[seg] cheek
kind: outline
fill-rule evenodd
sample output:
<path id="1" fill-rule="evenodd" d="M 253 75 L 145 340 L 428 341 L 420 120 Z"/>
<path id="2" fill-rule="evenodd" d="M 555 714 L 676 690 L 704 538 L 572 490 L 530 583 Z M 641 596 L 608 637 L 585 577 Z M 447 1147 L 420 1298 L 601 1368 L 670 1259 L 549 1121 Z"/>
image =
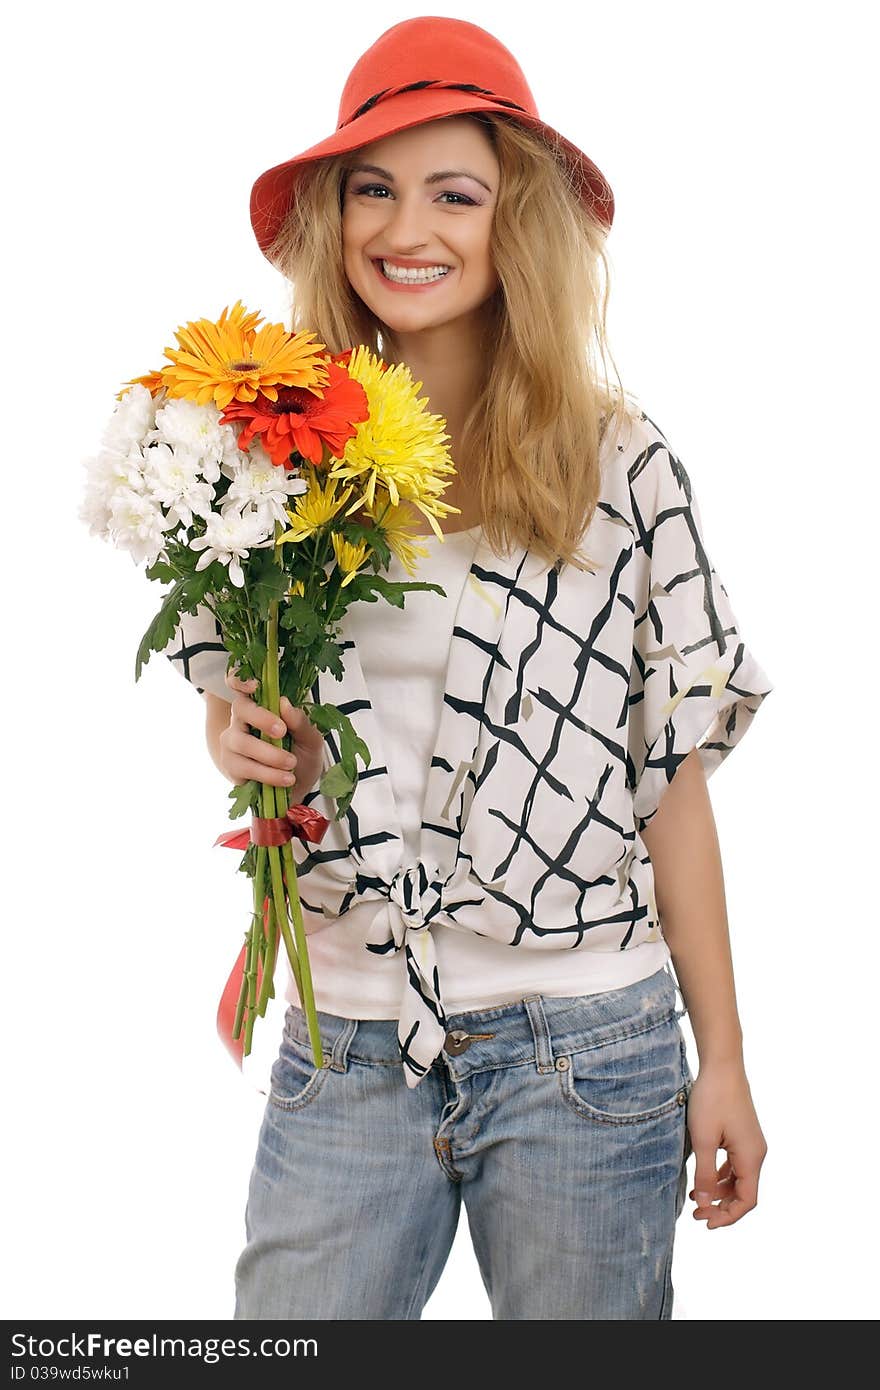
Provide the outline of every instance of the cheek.
<path id="1" fill-rule="evenodd" d="M 469 246 L 464 248 L 465 258 L 478 273 L 481 278 L 490 278 L 494 276 L 494 271 L 491 242 L 482 231 L 479 235 L 474 237 Z"/>
<path id="2" fill-rule="evenodd" d="M 343 245 L 354 248 L 363 240 L 364 232 L 364 219 L 358 214 L 358 210 L 350 205 L 346 205 L 343 210 L 341 221 L 341 232 Z"/>

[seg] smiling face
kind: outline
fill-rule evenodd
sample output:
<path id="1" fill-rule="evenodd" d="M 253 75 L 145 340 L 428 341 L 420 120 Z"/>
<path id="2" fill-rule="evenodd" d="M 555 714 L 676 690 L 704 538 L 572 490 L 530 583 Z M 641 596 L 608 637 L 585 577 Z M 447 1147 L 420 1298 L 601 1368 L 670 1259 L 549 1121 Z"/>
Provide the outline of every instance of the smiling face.
<path id="1" fill-rule="evenodd" d="M 343 261 L 352 288 L 383 324 L 399 337 L 442 326 L 473 316 L 499 286 L 490 251 L 492 218 L 499 185 L 500 168 L 486 131 L 468 118 L 455 116 L 412 127 L 355 150 L 348 164 L 342 213 Z M 394 284 L 382 273 L 382 257 L 400 265 L 450 268 L 440 279 Z"/>

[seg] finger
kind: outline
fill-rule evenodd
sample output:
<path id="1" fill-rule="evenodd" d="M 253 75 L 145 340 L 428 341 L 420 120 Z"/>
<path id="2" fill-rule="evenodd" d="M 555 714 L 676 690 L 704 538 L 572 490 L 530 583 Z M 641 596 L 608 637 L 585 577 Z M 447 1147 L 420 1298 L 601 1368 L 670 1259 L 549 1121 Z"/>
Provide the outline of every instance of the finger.
<path id="1" fill-rule="evenodd" d="M 282 697 L 280 704 L 280 713 L 292 735 L 295 743 L 312 752 L 320 752 L 324 743 L 324 735 L 318 727 L 312 723 L 307 714 L 302 708 L 294 707 L 286 697 Z"/>
<path id="2" fill-rule="evenodd" d="M 753 1207 L 757 1204 L 738 1197 L 733 1197 L 728 1206 L 722 1205 L 716 1208 L 712 1207 L 707 1218 L 707 1229 L 713 1229 L 719 1226 L 728 1226 L 733 1224 L 754 1208 Z"/>
<path id="3" fill-rule="evenodd" d="M 705 1200 L 711 1201 L 730 1194 L 734 1190 L 736 1178 L 731 1175 L 716 1180 L 708 1194 L 704 1191 L 699 1191 L 695 1188 L 690 1191 L 688 1195 L 695 1200 L 699 1197 Z"/>
<path id="4" fill-rule="evenodd" d="M 287 725 L 269 709 L 256 703 L 251 696 L 242 695 L 232 702 L 233 716 L 240 724 L 265 731 L 271 738 L 281 738 L 287 731 Z"/>
<path id="5" fill-rule="evenodd" d="M 296 754 L 270 741 L 245 733 L 236 733 L 227 743 L 228 750 L 235 755 L 243 757 L 254 763 L 262 763 L 275 767 L 291 770 L 295 769 L 297 762 Z"/>
<path id="6" fill-rule="evenodd" d="M 249 780 L 280 787 L 292 787 L 296 782 L 295 772 L 273 767 L 265 763 L 242 757 L 228 758 L 229 773 L 235 780 L 236 785 Z"/>
<path id="7" fill-rule="evenodd" d="M 302 736 L 317 732 L 305 713 L 301 708 L 293 706 L 288 697 L 282 695 L 279 705 L 279 712 L 289 730 Z"/>
<path id="8" fill-rule="evenodd" d="M 711 1201 L 715 1194 L 719 1176 L 716 1166 L 717 1145 L 713 1143 L 708 1144 L 697 1141 L 693 1141 L 696 1163 L 694 1181 L 694 1188 L 695 1198 L 700 1205 L 704 1205 Z"/>
<path id="9" fill-rule="evenodd" d="M 734 1224 L 757 1205 L 757 1172 L 739 1176 L 734 1174 L 734 1190 L 723 1196 L 718 1206 L 711 1205 L 694 1212 L 694 1216 L 707 1221 L 707 1228 L 712 1228 Z"/>
<path id="10" fill-rule="evenodd" d="M 253 691 L 257 684 L 256 678 L 251 678 L 246 681 L 241 679 L 238 675 L 238 667 L 226 672 L 225 678 L 226 682 L 231 688 L 244 691 Z"/>

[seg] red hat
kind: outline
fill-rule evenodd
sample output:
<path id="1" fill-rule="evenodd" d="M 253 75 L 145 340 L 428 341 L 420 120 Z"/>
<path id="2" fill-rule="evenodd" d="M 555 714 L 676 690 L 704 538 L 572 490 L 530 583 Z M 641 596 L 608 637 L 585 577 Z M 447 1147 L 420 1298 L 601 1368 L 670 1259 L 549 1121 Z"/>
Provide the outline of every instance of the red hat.
<path id="1" fill-rule="evenodd" d="M 294 183 L 305 164 L 355 149 L 403 129 L 445 116 L 473 112 L 502 112 L 543 135 L 570 159 L 581 199 L 608 228 L 613 220 L 614 200 L 610 185 L 595 164 L 576 146 L 539 118 L 535 101 L 520 67 L 510 51 L 485 29 L 461 19 L 423 15 L 399 23 L 386 30 L 356 62 L 342 92 L 336 133 L 300 154 L 263 172 L 253 184 L 250 202 L 251 220 L 259 246 L 265 255 L 290 206 Z"/>

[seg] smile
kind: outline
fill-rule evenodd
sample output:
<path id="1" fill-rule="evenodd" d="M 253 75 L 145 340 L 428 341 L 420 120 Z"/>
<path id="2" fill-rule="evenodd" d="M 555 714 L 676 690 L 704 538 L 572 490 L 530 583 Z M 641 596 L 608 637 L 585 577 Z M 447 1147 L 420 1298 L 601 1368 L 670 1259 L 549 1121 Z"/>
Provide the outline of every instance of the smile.
<path id="1" fill-rule="evenodd" d="M 424 291 L 446 279 L 451 272 L 451 268 L 445 268 L 441 270 L 439 266 L 415 270 L 403 270 L 399 268 L 389 267 L 391 274 L 387 273 L 385 267 L 389 264 L 377 258 L 373 263 L 379 275 L 386 284 L 396 289 L 411 291 Z"/>

